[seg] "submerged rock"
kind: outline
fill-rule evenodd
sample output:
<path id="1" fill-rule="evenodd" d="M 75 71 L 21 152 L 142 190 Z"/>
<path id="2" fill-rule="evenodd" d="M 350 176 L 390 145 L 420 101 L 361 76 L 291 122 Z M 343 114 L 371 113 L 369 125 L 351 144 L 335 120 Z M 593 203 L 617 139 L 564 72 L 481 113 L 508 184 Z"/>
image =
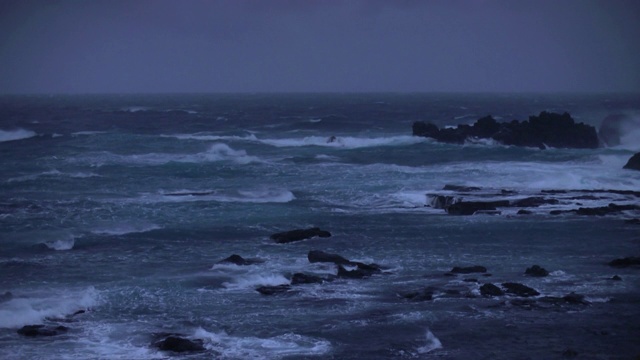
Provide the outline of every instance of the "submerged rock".
<path id="1" fill-rule="evenodd" d="M 255 289 L 261 294 L 264 295 L 273 295 L 280 294 L 288 292 L 291 288 L 292 287 L 288 284 L 281 284 L 283 285 L 267 286 L 261 286 Z"/>
<path id="2" fill-rule="evenodd" d="M 481 202 L 479 201 L 463 201 L 457 202 L 451 205 L 446 208 L 447 213 L 453 215 L 472 215 L 477 212 L 486 211 L 495 211 L 497 207 L 508 207 L 510 204 L 508 200 L 502 200 L 500 201 Z"/>
<path id="3" fill-rule="evenodd" d="M 314 227 L 315 228 L 303 229 L 298 229 L 279 233 L 273 234 L 270 237 L 271 239 L 276 241 L 276 243 L 288 243 L 307 239 L 315 237 L 323 237 L 321 238 L 331 237 L 331 233 L 327 231 L 321 230 L 320 228 Z"/>
<path id="4" fill-rule="evenodd" d="M 40 324 L 38 325 L 28 325 L 24 326 L 17 331 L 18 334 L 29 337 L 34 337 L 55 336 L 66 333 L 69 329 L 64 326 L 49 326 Z"/>
<path id="5" fill-rule="evenodd" d="M 399 294 L 399 296 L 405 299 L 412 301 L 429 301 L 433 300 L 434 290 L 430 288 L 426 288 L 421 290 L 407 293 Z"/>
<path id="6" fill-rule="evenodd" d="M 234 254 L 218 262 L 219 263 L 230 263 L 241 266 L 251 265 L 262 262 L 261 260 L 253 259 L 246 259 L 236 254 Z"/>
<path id="7" fill-rule="evenodd" d="M 534 289 L 522 284 L 518 283 L 506 282 L 508 283 L 502 283 L 503 288 L 505 288 L 505 292 L 508 293 L 523 297 L 527 297 L 540 295 L 540 293 Z"/>
<path id="8" fill-rule="evenodd" d="M 640 257 L 627 257 L 625 258 L 615 259 L 608 263 L 608 265 L 613 267 L 622 268 L 634 266 L 640 266 Z"/>
<path id="9" fill-rule="evenodd" d="M 536 277 L 544 277 L 549 275 L 549 272 L 545 269 L 541 267 L 538 265 L 534 265 L 531 267 L 526 269 L 525 271 L 525 275 Z"/>
<path id="10" fill-rule="evenodd" d="M 352 270 L 346 270 L 342 265 L 338 265 L 338 271 L 337 276 L 341 278 L 361 279 L 364 278 L 369 277 L 375 274 L 381 273 L 380 267 L 374 264 L 370 264 L 356 263 L 356 269 Z"/>
<path id="11" fill-rule="evenodd" d="M 486 273 L 487 269 L 483 266 L 475 265 L 476 266 L 464 267 L 454 267 L 450 272 L 455 274 L 459 274 L 480 273 Z"/>
<path id="12" fill-rule="evenodd" d="M 624 166 L 623 168 L 626 169 L 635 170 L 639 170 L 640 172 L 640 153 L 637 153 L 632 156 Z"/>
<path id="13" fill-rule="evenodd" d="M 303 273 L 294 273 L 291 279 L 291 285 L 305 284 L 318 283 L 322 283 L 326 281 L 326 280 L 318 276 L 305 274 Z"/>
<path id="14" fill-rule="evenodd" d="M 163 351 L 169 351 L 182 353 L 185 352 L 198 352 L 205 351 L 202 340 L 190 340 L 182 337 L 171 335 L 160 341 L 154 345 Z"/>
<path id="15" fill-rule="evenodd" d="M 320 262 L 327 263 L 333 263 L 341 265 L 349 265 L 353 263 L 351 261 L 339 255 L 335 254 L 326 253 L 322 251 L 316 250 L 311 250 L 308 254 L 308 261 L 311 263 L 316 263 Z"/>

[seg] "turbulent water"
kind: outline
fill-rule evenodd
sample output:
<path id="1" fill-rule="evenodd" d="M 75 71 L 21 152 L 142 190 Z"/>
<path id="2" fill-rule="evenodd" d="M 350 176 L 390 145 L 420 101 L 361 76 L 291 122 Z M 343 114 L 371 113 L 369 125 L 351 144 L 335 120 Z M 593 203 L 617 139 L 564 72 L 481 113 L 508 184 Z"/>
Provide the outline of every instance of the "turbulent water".
<path id="1" fill-rule="evenodd" d="M 445 144 L 410 135 L 413 121 L 430 121 L 440 126 L 468 124 L 489 113 L 500 121 L 523 120 L 542 111 L 570 112 L 575 120 L 597 126 L 609 114 L 640 111 L 639 97 L 615 95 L 419 95 L 382 94 L 284 95 L 3 96 L 0 102 L 0 359 L 288 359 L 311 358 L 356 359 L 411 358 L 468 359 L 548 359 L 576 356 L 582 359 L 630 359 L 640 355 L 640 271 L 636 268 L 613 268 L 606 264 L 613 259 L 640 255 L 640 226 L 624 220 L 640 217 L 637 209 L 604 216 L 550 215 L 550 211 L 639 203 L 640 172 L 621 169 L 629 157 L 640 149 L 640 135 L 626 132 L 619 147 L 592 149 L 538 149 L 511 147 L 480 139 L 463 145 Z M 559 201 L 531 208 L 532 215 L 517 215 L 518 208 L 509 208 L 496 215 L 455 216 L 429 206 L 429 194 L 517 199 L 544 194 Z M 297 284 L 284 294 L 261 295 L 258 286 L 288 284 L 294 272 L 329 278 L 337 273 L 336 264 L 308 262 L 309 250 L 321 250 L 361 262 L 379 264 L 385 271 L 364 279 L 339 278 L 320 284 Z M 153 346 L 161 332 L 201 341 L 206 351 L 175 355 Z M 513 295 L 490 297 L 479 295 L 482 283 L 520 282 L 541 292 L 527 300 Z M 330 231 L 333 236 L 277 245 L 269 236 L 274 233 L 311 227 Z M 16 333 L 22 326 L 38 324 L 69 327 L 67 332 L 51 337 L 27 337 Z M 484 265 L 489 273 L 445 276 L 454 266 Z M 543 298 L 564 296 L 572 292 L 585 296 L 583 304 L 545 302 Z M 260 261 L 246 266 L 217 263 L 233 254 Z M 551 272 L 547 277 L 525 277 L 524 270 L 536 263 Z M 442 190 L 448 184 L 481 188 L 477 194 Z M 413 300 L 408 294 L 430 288 L 432 299 Z M 583 190 L 617 190 L 594 193 Z"/>

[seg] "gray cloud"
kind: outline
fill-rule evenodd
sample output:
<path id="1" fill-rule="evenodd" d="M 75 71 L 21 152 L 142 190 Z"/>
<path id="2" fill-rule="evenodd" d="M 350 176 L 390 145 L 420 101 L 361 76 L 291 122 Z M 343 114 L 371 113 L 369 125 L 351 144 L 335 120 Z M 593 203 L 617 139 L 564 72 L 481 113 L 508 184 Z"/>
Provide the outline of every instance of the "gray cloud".
<path id="1" fill-rule="evenodd" d="M 302 1 L 286 0 L 170 1 L 166 0 L 114 1 L 38 1 L 0 1 L 0 92 L 214 92 L 303 91 L 640 91 L 640 2 L 619 0 L 507 1 L 494 0 L 405 1 Z"/>

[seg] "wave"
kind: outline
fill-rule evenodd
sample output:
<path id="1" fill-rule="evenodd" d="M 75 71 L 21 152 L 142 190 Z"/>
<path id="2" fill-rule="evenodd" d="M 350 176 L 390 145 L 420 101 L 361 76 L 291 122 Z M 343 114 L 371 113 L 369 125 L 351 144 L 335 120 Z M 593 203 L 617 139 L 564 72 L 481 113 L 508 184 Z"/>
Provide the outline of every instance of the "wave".
<path id="1" fill-rule="evenodd" d="M 417 349 L 420 354 L 424 354 L 432 351 L 438 349 L 442 348 L 442 344 L 440 340 L 428 329 L 427 328 L 425 336 L 426 344 L 423 346 Z"/>
<path id="2" fill-rule="evenodd" d="M 65 172 L 61 172 L 55 169 L 43 172 L 37 174 L 27 175 L 11 178 L 7 180 L 8 183 L 17 182 L 31 181 L 36 180 L 41 177 L 57 177 L 78 178 L 82 178 L 99 177 L 100 175 L 90 172 L 77 172 L 71 173 Z"/>
<path id="3" fill-rule="evenodd" d="M 345 137 L 337 136 L 326 137 L 316 136 L 312 136 L 301 138 L 265 139 L 259 139 L 258 141 L 265 144 L 277 147 L 291 147 L 318 146 L 334 148 L 339 148 L 352 149 L 383 146 L 395 146 L 410 145 L 429 141 L 427 138 L 404 135 L 396 136 L 371 138 L 344 136 Z"/>
<path id="4" fill-rule="evenodd" d="M 60 251 L 71 250 L 75 245 L 76 236 L 72 234 L 62 232 L 58 234 L 52 239 L 50 239 L 42 243 L 47 247 L 52 250 Z"/>
<path id="5" fill-rule="evenodd" d="M 259 141 L 254 134 L 250 134 L 242 136 L 234 135 L 216 135 L 201 133 L 197 133 L 195 134 L 185 134 L 165 135 L 161 135 L 161 137 L 165 137 L 176 138 L 180 140 L 189 140 L 212 141 Z"/>
<path id="6" fill-rule="evenodd" d="M 0 130 L 0 142 L 4 142 L 20 140 L 29 138 L 33 137 L 37 135 L 36 133 L 30 130 L 22 129 L 16 129 L 14 130 Z"/>
<path id="7" fill-rule="evenodd" d="M 159 166 L 174 162 L 181 163 L 193 163 L 216 162 L 228 161 L 243 165 L 262 161 L 258 157 L 249 155 L 243 150 L 236 150 L 223 143 L 214 143 L 206 151 L 193 154 L 150 153 L 130 155 L 122 155 L 109 152 L 104 152 L 97 154 L 89 154 L 83 155 L 72 160 L 72 162 L 91 162 L 93 166 L 100 166 L 111 163 L 144 166 Z"/>
<path id="8" fill-rule="evenodd" d="M 24 294 L 16 293 L 10 300 L 0 303 L 0 328 L 16 328 L 32 324 L 38 324 L 48 319 L 64 318 L 75 313 L 77 311 L 93 307 L 97 305 L 99 301 L 99 293 L 95 288 L 91 287 L 78 291 L 70 291 L 67 289 L 53 293 L 44 294 L 40 293 L 32 294 Z"/>
<path id="9" fill-rule="evenodd" d="M 159 229 L 163 228 L 155 224 L 139 223 L 119 223 L 115 224 L 101 226 L 93 229 L 91 233 L 98 235 L 103 235 L 118 236 L 133 233 L 141 233 Z"/>
<path id="10" fill-rule="evenodd" d="M 205 347 L 211 350 L 221 353 L 225 358 L 250 359 L 274 358 L 304 356 L 315 356 L 328 353 L 331 349 L 331 343 L 326 340 L 290 333 L 268 338 L 230 336 L 224 331 L 217 333 L 198 328 L 195 332 L 193 337 L 205 340 Z"/>
<path id="11" fill-rule="evenodd" d="M 225 288 L 232 290 L 236 290 L 253 289 L 260 286 L 276 286 L 290 283 L 290 281 L 281 274 L 267 274 L 261 273 L 259 274 L 250 274 L 246 276 L 236 278 L 231 282 L 226 282 L 222 284 Z"/>
<path id="12" fill-rule="evenodd" d="M 286 203 L 297 199 L 291 191 L 282 189 L 255 189 L 253 190 L 238 190 L 230 192 L 225 192 L 214 190 L 201 190 L 197 191 L 185 190 L 163 193 L 161 198 L 156 198 L 152 196 L 152 200 L 161 202 L 168 201 L 182 202 L 201 201 L 231 202 L 248 203 Z"/>
<path id="13" fill-rule="evenodd" d="M 77 132 L 71 133 L 71 136 L 90 136 L 95 135 L 107 133 L 104 131 L 79 131 L 81 132 Z"/>

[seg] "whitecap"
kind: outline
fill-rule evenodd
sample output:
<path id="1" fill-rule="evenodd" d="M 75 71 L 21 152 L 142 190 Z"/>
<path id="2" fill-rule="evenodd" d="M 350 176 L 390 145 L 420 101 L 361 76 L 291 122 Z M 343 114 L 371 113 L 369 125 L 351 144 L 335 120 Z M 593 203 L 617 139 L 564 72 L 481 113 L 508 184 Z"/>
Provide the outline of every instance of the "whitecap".
<path id="1" fill-rule="evenodd" d="M 97 235 L 107 235 L 116 236 L 123 235 L 131 233 L 141 233 L 163 228 L 161 226 L 154 224 L 150 223 L 138 222 L 134 223 L 128 222 L 123 223 L 105 224 L 95 228 L 90 232 Z"/>
<path id="2" fill-rule="evenodd" d="M 36 180 L 41 177 L 59 177 L 82 178 L 99 177 L 100 175 L 90 172 L 74 172 L 72 173 L 62 172 L 56 169 L 47 171 L 36 174 L 27 175 L 11 178 L 7 180 L 8 183 L 17 182 L 31 181 Z"/>
<path id="3" fill-rule="evenodd" d="M 224 357 L 241 359 L 276 358 L 295 356 L 309 356 L 327 354 L 331 349 L 331 343 L 327 340 L 305 336 L 293 333 L 288 333 L 273 337 L 267 338 L 230 336 L 226 332 L 222 331 L 217 333 L 207 331 L 202 328 L 198 328 L 192 337 L 205 340 L 205 347 L 211 350 L 221 353 Z"/>
<path id="4" fill-rule="evenodd" d="M 222 284 L 225 288 L 232 290 L 254 289 L 260 286 L 275 286 L 287 284 L 291 282 L 281 274 L 269 274 L 261 273 L 257 274 L 253 274 L 249 274 L 244 276 L 240 276 L 234 279 L 230 282 L 226 282 Z"/>
<path id="5" fill-rule="evenodd" d="M 0 130 L 0 142 L 14 141 L 19 140 L 25 139 L 33 137 L 37 135 L 36 133 L 30 130 L 23 129 L 19 129 L 21 128 L 13 130 Z"/>
<path id="6" fill-rule="evenodd" d="M 259 142 L 277 147 L 292 147 L 317 146 L 352 149 L 360 148 L 384 146 L 398 146 L 415 144 L 430 141 L 426 138 L 422 137 L 400 135 L 402 136 L 397 136 L 370 138 L 345 136 L 330 137 L 312 136 L 301 138 L 265 139 L 259 139 Z"/>
<path id="7" fill-rule="evenodd" d="M 443 347 L 441 342 L 428 328 L 426 331 L 425 338 L 426 344 L 423 346 L 418 348 L 417 350 L 420 354 L 424 354 Z"/>
<path id="8" fill-rule="evenodd" d="M 180 140 L 189 140 L 212 141 L 225 141 L 229 140 L 234 141 L 257 141 L 255 134 L 250 134 L 242 136 L 232 135 L 217 135 L 202 133 L 197 133 L 195 134 L 181 134 L 165 135 L 161 135 L 161 137 L 165 137 L 176 138 Z"/>
<path id="9" fill-rule="evenodd" d="M 69 250 L 73 249 L 75 242 L 76 236 L 70 234 L 62 234 L 58 234 L 52 239 L 48 240 L 42 243 L 52 250 L 62 251 Z"/>
<path id="10" fill-rule="evenodd" d="M 79 310 L 86 309 L 96 306 L 99 301 L 99 293 L 93 286 L 85 289 L 77 291 L 66 289 L 56 292 L 44 294 L 40 293 L 27 293 L 25 294 L 15 293 L 13 298 L 6 302 L 0 303 L 0 328 L 17 328 L 25 325 L 42 323 L 46 318 L 63 318 L 72 314 Z"/>

